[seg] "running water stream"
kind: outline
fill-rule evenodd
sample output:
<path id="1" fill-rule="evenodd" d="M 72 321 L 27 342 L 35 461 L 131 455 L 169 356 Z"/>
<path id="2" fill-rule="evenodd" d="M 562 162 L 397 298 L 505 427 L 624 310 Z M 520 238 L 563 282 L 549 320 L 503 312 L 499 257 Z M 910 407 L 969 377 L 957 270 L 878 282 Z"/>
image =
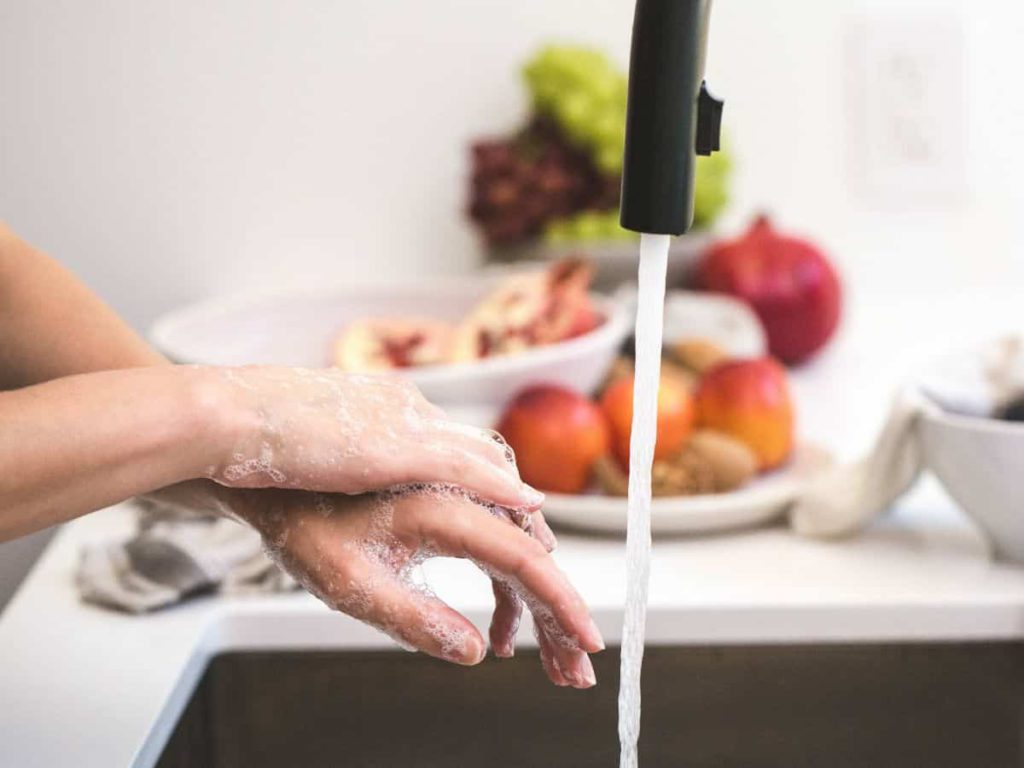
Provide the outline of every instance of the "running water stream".
<path id="1" fill-rule="evenodd" d="M 621 647 L 621 664 L 618 706 L 619 712 L 620 768 L 634 768 L 638 765 L 637 744 L 640 727 L 641 699 L 641 672 L 644 648 L 651 547 L 650 520 L 651 496 L 651 474 L 656 435 L 658 387 L 660 378 L 664 303 L 669 235 L 641 234 L 636 325 L 635 330 L 636 352 L 628 495 L 628 518 L 626 552 L 627 572 L 627 589 Z"/>

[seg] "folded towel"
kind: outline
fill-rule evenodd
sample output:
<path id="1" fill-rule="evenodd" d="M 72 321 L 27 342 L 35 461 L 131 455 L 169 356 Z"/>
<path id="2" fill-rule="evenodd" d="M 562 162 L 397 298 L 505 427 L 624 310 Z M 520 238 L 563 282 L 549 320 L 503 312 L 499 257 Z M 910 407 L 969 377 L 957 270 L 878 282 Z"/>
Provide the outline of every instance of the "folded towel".
<path id="1" fill-rule="evenodd" d="M 183 515 L 180 508 L 163 507 L 150 501 L 137 500 L 138 531 L 128 539 L 86 546 L 82 551 L 75 583 L 83 600 L 132 613 L 155 611 L 201 593 L 277 592 L 295 589 L 295 581 L 275 565 L 264 553 L 261 538 L 254 530 L 227 518 L 203 514 Z"/>
<path id="2" fill-rule="evenodd" d="M 928 405 L 916 391 L 908 388 L 896 397 L 885 425 L 872 450 L 866 458 L 851 464 L 834 467 L 808 483 L 789 513 L 791 527 L 799 534 L 811 537 L 830 538 L 852 535 L 885 512 L 900 496 L 913 486 L 923 469 L 921 449 L 916 436 L 916 421 Z"/>
<path id="3" fill-rule="evenodd" d="M 798 534 L 821 538 L 851 536 L 881 515 L 912 486 L 926 468 L 917 425 L 923 414 L 940 410 L 980 417 L 989 416 L 1024 391 L 1024 337 L 1008 336 L 944 356 L 933 362 L 897 395 L 882 431 L 869 455 L 860 461 L 831 469 L 807 485 L 789 513 L 791 526 Z"/>

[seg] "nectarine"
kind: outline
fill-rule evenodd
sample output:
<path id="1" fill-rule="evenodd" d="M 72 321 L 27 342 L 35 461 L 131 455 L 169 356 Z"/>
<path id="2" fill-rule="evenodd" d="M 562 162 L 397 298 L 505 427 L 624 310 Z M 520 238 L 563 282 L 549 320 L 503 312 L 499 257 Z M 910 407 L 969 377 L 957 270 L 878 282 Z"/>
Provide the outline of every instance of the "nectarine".
<path id="1" fill-rule="evenodd" d="M 671 376 L 661 375 L 658 398 L 657 437 L 654 455 L 655 460 L 664 459 L 681 449 L 694 425 L 694 410 L 693 399 L 685 385 Z M 601 400 L 601 405 L 611 427 L 613 452 L 623 467 L 628 468 L 633 409 L 633 389 L 634 377 L 630 374 L 615 381 L 605 392 Z"/>
<path id="2" fill-rule="evenodd" d="M 696 393 L 697 422 L 702 427 L 726 433 L 746 444 L 756 455 L 760 472 L 773 468 L 784 462 L 791 453 L 794 440 L 794 415 L 785 370 L 772 357 L 750 360 L 735 360 L 718 365 L 702 377 Z"/>
<path id="3" fill-rule="evenodd" d="M 509 403 L 497 427 L 515 453 L 520 474 L 524 481 L 541 490 L 567 494 L 578 493 L 586 488 L 594 461 L 608 452 L 609 430 L 600 409 L 586 397 L 568 389 L 551 385 L 541 385 L 524 390 Z"/>

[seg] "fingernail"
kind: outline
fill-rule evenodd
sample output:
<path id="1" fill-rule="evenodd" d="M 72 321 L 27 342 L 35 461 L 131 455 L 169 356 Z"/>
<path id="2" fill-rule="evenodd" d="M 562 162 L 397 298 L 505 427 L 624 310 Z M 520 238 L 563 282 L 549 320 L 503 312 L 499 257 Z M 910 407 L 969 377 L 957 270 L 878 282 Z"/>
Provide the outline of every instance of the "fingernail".
<path id="1" fill-rule="evenodd" d="M 602 635 L 593 618 L 589 618 L 588 637 L 588 644 L 595 649 L 591 652 L 603 651 L 606 647 Z"/>
<path id="2" fill-rule="evenodd" d="M 503 642 L 497 645 L 493 645 L 492 648 L 496 657 L 505 659 L 514 657 L 514 645 L 510 642 Z"/>
<path id="3" fill-rule="evenodd" d="M 523 482 L 522 487 L 522 497 L 528 506 L 535 508 L 539 508 L 543 503 L 545 499 L 545 495 L 541 492 L 527 484 Z"/>
<path id="4" fill-rule="evenodd" d="M 554 551 L 557 546 L 557 540 L 553 533 L 546 523 L 542 523 L 534 526 L 535 533 L 537 538 L 544 547 L 550 552 Z"/>
<path id="5" fill-rule="evenodd" d="M 588 656 L 584 655 L 580 663 L 582 678 L 587 687 L 591 687 L 597 684 L 596 675 L 591 662 Z"/>

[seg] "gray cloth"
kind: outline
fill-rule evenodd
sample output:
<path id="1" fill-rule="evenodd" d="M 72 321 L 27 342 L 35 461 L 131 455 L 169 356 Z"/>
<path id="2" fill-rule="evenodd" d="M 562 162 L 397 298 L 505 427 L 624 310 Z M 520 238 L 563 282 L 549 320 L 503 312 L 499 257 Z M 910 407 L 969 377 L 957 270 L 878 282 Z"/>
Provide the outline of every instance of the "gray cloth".
<path id="1" fill-rule="evenodd" d="M 98 543 L 83 548 L 75 579 L 80 596 L 85 601 L 133 613 L 145 613 L 175 604 L 194 596 L 207 593 L 276 592 L 295 589 L 295 581 L 275 565 L 264 552 L 260 536 L 253 529 L 223 517 L 181 514 L 144 501 L 135 501 L 138 511 L 138 531 L 127 540 Z"/>

